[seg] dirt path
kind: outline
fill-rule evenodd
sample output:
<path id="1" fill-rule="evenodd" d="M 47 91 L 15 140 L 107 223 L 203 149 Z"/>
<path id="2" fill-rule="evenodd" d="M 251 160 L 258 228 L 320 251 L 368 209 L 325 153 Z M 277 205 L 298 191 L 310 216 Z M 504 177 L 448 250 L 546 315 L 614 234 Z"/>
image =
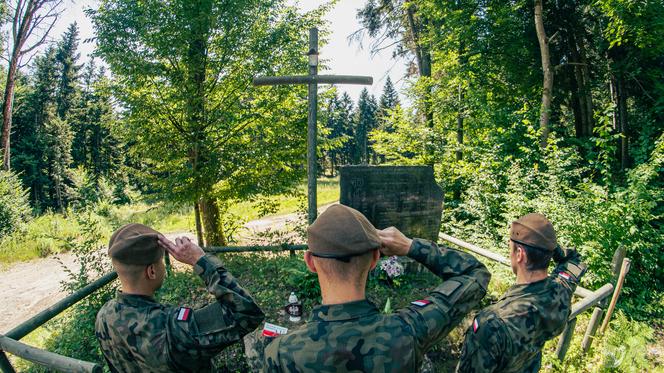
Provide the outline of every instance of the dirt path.
<path id="1" fill-rule="evenodd" d="M 0 308 L 0 334 L 4 334 L 13 327 L 28 319 L 44 309 L 52 305 L 65 296 L 65 292 L 61 288 L 61 282 L 68 278 L 63 266 L 72 270 L 77 269 L 74 254 L 66 253 L 45 258 L 16 264 L 11 266 L 0 273 L 0 287 L 1 291 Z M 249 241 L 261 232 L 281 230 L 287 227 L 289 223 L 297 220 L 298 215 L 294 213 L 255 220 L 245 224 L 245 230 L 238 235 L 241 242 Z M 175 232 L 164 234 L 171 239 L 180 236 L 187 236 L 195 240 L 195 235 L 190 232 Z M 326 209 L 330 205 L 321 207 L 319 211 Z"/>

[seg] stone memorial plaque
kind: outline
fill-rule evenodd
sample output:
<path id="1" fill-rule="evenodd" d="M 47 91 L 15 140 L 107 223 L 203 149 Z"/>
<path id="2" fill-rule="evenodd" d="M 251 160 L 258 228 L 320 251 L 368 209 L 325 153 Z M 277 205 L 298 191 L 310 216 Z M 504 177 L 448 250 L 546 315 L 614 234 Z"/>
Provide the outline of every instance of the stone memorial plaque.
<path id="1" fill-rule="evenodd" d="M 426 239 L 436 242 L 440 228 L 443 202 L 443 191 L 435 181 L 432 167 L 428 166 L 343 166 L 340 170 L 340 203 L 356 209 L 361 212 L 380 230 L 393 225 L 408 236 Z"/>

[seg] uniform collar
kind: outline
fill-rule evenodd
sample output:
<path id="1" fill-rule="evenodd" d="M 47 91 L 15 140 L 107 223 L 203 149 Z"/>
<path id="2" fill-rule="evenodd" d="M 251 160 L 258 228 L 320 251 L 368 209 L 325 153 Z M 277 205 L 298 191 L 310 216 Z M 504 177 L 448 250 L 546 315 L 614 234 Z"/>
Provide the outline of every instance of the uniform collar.
<path id="1" fill-rule="evenodd" d="M 362 300 L 339 304 L 327 305 L 320 305 L 314 308 L 312 311 L 311 321 L 342 321 L 356 319 L 373 314 L 377 314 L 379 312 L 376 306 L 367 300 Z"/>
<path id="2" fill-rule="evenodd" d="M 525 294 L 529 294 L 538 293 L 544 291 L 548 291 L 551 279 L 548 277 L 546 278 L 535 282 L 524 284 L 518 284 L 511 286 L 503 296 L 501 300 L 503 299 L 520 296 Z"/>
<path id="3" fill-rule="evenodd" d="M 154 297 L 143 295 L 130 294 L 126 294 L 118 290 L 116 294 L 116 301 L 122 304 L 137 307 L 148 306 L 152 306 L 158 303 Z"/>

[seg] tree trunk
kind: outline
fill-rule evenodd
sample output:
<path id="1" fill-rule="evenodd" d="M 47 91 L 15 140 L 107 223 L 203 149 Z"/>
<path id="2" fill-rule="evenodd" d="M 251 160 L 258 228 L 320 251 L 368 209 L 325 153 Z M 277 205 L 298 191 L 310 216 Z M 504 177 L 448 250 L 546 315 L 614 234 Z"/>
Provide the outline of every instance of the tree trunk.
<path id="1" fill-rule="evenodd" d="M 577 38 L 577 43 L 579 50 L 581 74 L 584 84 L 584 90 L 581 92 L 584 96 L 584 102 L 586 106 L 585 110 L 586 116 L 585 124 L 586 124 L 585 132 L 588 136 L 592 136 L 594 131 L 594 107 L 592 98 L 591 83 L 592 80 L 590 75 L 589 66 L 586 56 L 587 55 L 585 46 L 582 38 Z"/>
<path id="2" fill-rule="evenodd" d="M 585 82 L 580 64 L 581 64 L 581 59 L 578 52 L 576 42 L 574 37 L 571 34 L 568 38 L 568 48 L 570 52 L 570 61 L 573 65 L 571 67 L 573 71 L 572 77 L 570 79 L 572 82 L 572 91 L 573 107 L 575 119 L 575 134 L 578 139 L 587 138 L 592 134 L 587 133 L 588 124 L 587 121 L 588 119 L 586 99 L 587 99 Z"/>
<path id="3" fill-rule="evenodd" d="M 202 216 L 205 242 L 207 246 L 225 246 L 227 243 L 222 228 L 223 226 L 221 214 L 217 199 L 207 196 L 200 199 L 200 212 Z"/>
<path id="4" fill-rule="evenodd" d="M 432 71 L 431 56 L 429 48 L 422 43 L 420 36 L 420 28 L 415 19 L 415 5 L 408 1 L 406 5 L 406 10 L 409 28 L 412 36 L 413 46 L 420 76 L 425 77 L 431 77 Z M 434 116 L 430 101 L 432 92 L 431 86 L 427 83 L 426 92 L 423 103 L 425 120 L 429 128 L 433 128 L 434 124 Z"/>
<path id="5" fill-rule="evenodd" d="M 541 61 L 543 73 L 543 81 L 542 100 L 540 112 L 540 128 L 541 132 L 540 143 L 540 147 L 545 148 L 548 140 L 550 129 L 549 125 L 551 108 L 553 84 L 553 70 L 550 61 L 550 55 L 547 37 L 544 27 L 542 15 L 543 11 L 542 0 L 535 0 L 534 16 L 536 29 L 541 55 Z"/>
<path id="6" fill-rule="evenodd" d="M 620 134 L 618 150 L 618 156 L 620 163 L 620 168 L 622 172 L 628 167 L 628 152 L 627 121 L 626 94 L 625 96 L 624 81 L 622 75 L 620 75 L 616 77 L 615 96 L 615 100 L 614 102 L 616 106 L 614 112 L 617 113 L 617 120 L 614 120 L 615 125 L 617 125 L 616 132 Z"/>
<path id="7" fill-rule="evenodd" d="M 197 199 L 194 203 L 195 224 L 196 228 L 197 240 L 199 246 L 201 247 L 205 246 L 204 237 L 202 229 L 200 210 L 199 204 L 201 199 Z"/>
<path id="8" fill-rule="evenodd" d="M 18 63 L 20 49 L 14 48 L 7 75 L 6 84 L 2 108 L 3 121 L 2 130 L 2 134 L 0 146 L 3 150 L 3 169 L 9 171 L 11 167 L 10 162 L 10 140 L 12 121 L 13 104 L 14 96 L 15 81 Z"/>

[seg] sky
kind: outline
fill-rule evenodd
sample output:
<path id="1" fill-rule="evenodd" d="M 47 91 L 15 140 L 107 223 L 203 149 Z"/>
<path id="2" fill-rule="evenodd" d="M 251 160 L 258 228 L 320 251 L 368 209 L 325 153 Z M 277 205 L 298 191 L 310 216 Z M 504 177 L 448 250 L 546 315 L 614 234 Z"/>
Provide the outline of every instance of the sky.
<path id="1" fill-rule="evenodd" d="M 320 49 L 320 58 L 326 60 L 329 70 L 318 73 L 345 75 L 361 75 L 372 76 L 374 82 L 372 86 L 366 86 L 369 92 L 379 98 L 386 80 L 389 75 L 397 90 L 401 92 L 405 85 L 402 78 L 406 70 L 405 61 L 392 59 L 392 48 L 384 50 L 377 54 L 372 56 L 368 46 L 370 42 L 369 38 L 365 36 L 363 49 L 357 41 L 349 41 L 348 37 L 361 27 L 355 16 L 357 8 L 363 5 L 365 1 L 351 0 L 340 0 L 326 17 L 332 32 L 329 38 L 329 43 Z M 59 19 L 52 32 L 52 40 L 59 40 L 61 35 L 72 22 L 77 22 L 80 29 L 80 44 L 81 60 L 86 62 L 94 48 L 93 42 L 83 42 L 94 36 L 92 24 L 83 11 L 83 9 L 96 6 L 97 0 L 65 0 L 65 10 Z M 318 0 L 289 0 L 289 4 L 296 4 L 303 12 L 313 9 L 328 1 Z M 353 85 L 339 85 L 338 90 L 340 94 L 345 91 L 356 101 L 361 91 L 365 86 Z M 304 34 L 309 30 L 303 30 Z"/>

